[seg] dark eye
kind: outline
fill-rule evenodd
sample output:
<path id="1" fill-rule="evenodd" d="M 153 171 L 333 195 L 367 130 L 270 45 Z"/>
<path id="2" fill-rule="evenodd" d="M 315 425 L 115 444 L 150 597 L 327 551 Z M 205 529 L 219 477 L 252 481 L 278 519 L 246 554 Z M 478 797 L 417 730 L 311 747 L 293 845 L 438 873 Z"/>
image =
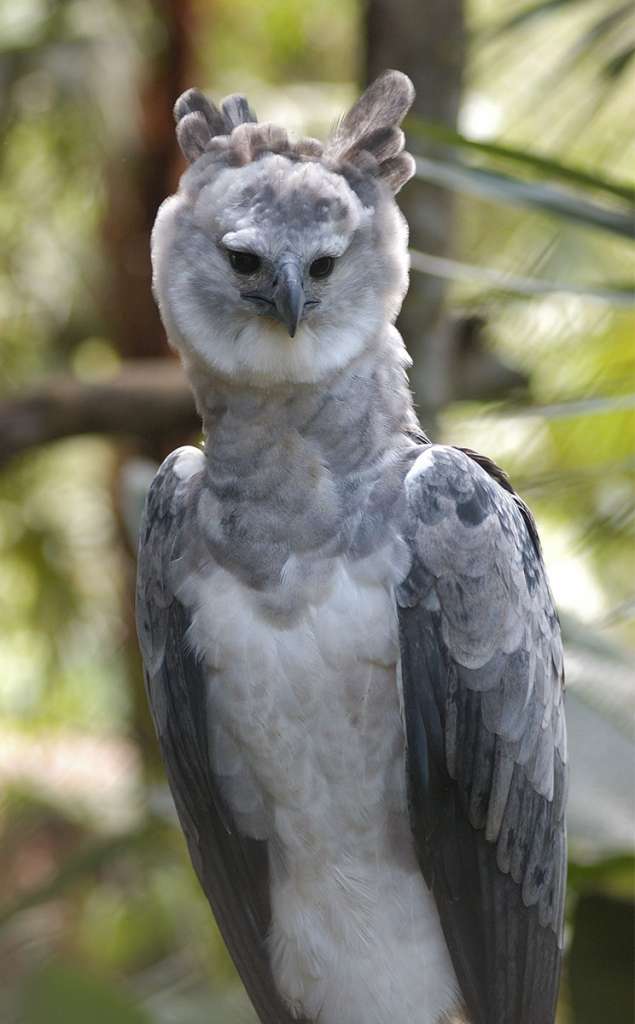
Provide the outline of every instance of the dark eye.
<path id="1" fill-rule="evenodd" d="M 228 255 L 231 266 L 238 273 L 242 275 L 250 275 L 255 273 L 260 267 L 261 261 L 259 256 L 252 252 L 235 250 L 228 250 Z"/>
<path id="2" fill-rule="evenodd" d="M 314 278 L 325 278 L 329 276 L 334 268 L 335 258 L 331 256 L 322 256 L 311 263 L 309 270 L 310 276 Z"/>

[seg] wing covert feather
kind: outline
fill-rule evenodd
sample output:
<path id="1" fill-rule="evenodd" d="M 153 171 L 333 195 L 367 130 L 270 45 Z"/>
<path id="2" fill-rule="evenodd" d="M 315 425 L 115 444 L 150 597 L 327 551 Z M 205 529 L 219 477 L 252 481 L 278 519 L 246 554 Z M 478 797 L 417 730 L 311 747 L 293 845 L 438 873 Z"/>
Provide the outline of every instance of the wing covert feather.
<path id="1" fill-rule="evenodd" d="M 534 521 L 499 469 L 475 453 L 434 445 L 423 450 L 406 479 L 411 570 L 397 592 L 411 824 L 422 870 L 434 896 L 472 1024 L 553 1024 L 561 955 L 566 861 L 564 810 L 566 795 L 566 732 L 564 723 L 562 657 L 559 627 L 545 575 Z"/>
<path id="2" fill-rule="evenodd" d="M 240 835 L 225 806 L 211 768 L 206 694 L 209 680 L 192 651 L 187 638 L 189 619 L 187 610 L 175 595 L 179 575 L 195 562 L 196 527 L 193 519 L 204 456 L 195 448 L 182 448 L 172 453 L 162 464 L 149 491 L 140 536 L 137 587 L 137 627 L 145 668 L 148 697 L 169 783 L 195 871 L 214 913 L 222 935 L 251 1000 L 263 1024 L 292 1024 L 293 1019 L 281 1000 L 272 980 L 266 941 L 270 920 L 268 863 L 266 843 Z"/>

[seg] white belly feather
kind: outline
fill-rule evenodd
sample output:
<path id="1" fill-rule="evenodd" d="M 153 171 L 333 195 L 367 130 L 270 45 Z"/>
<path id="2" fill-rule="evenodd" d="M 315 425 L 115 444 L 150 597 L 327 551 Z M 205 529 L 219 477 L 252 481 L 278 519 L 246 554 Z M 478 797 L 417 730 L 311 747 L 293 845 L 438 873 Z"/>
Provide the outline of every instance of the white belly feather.
<path id="1" fill-rule="evenodd" d="M 212 766 L 239 827 L 245 833 L 270 840 L 272 925 L 270 945 L 275 981 L 295 1012 L 323 1024 L 435 1024 L 454 1004 L 458 988 L 434 905 L 417 866 L 407 819 L 404 766 L 404 739 L 396 677 L 398 638 L 390 565 L 394 563 L 395 548 L 354 563 L 343 557 L 316 564 L 289 566 L 274 602 L 219 567 L 188 580 L 180 596 L 194 612 L 190 641 L 209 669 L 209 712 Z"/>

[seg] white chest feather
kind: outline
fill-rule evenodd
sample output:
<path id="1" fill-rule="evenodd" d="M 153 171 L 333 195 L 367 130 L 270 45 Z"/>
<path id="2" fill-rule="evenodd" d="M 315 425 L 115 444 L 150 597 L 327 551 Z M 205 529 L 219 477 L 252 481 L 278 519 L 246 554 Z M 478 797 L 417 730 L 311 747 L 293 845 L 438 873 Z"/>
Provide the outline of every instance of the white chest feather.
<path id="1" fill-rule="evenodd" d="M 397 684 L 398 636 L 390 566 L 395 564 L 395 548 L 358 563 L 342 558 L 288 565 L 278 595 L 262 595 L 219 567 L 188 580 L 180 595 L 194 611 L 190 640 L 208 667 L 208 700 L 212 766 L 240 830 L 270 842 L 272 886 L 271 952 L 275 981 L 295 1011 L 322 1024 L 435 1023 L 453 1004 L 457 988 L 435 909 L 417 866 L 407 819 L 404 766 L 404 739 Z"/>

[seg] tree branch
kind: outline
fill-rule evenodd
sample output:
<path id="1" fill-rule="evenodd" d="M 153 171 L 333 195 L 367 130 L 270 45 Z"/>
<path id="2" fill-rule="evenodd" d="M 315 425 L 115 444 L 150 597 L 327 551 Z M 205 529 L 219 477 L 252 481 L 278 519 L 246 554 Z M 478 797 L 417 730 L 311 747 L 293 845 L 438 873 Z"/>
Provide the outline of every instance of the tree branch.
<path id="1" fill-rule="evenodd" d="M 0 400 L 0 466 L 29 449 L 64 437 L 97 434 L 135 438 L 146 452 L 160 460 L 172 447 L 200 430 L 200 419 L 195 409 L 189 386 L 178 361 L 170 358 L 149 359 L 125 360 L 119 373 L 108 381 L 86 382 L 69 375 L 52 376 L 38 388 L 19 396 Z M 425 428 L 427 414 L 453 401 L 498 399 L 526 388 L 527 378 L 499 357 L 487 344 L 484 320 L 476 315 L 446 318 L 437 340 L 447 364 L 446 389 L 442 391 L 439 386 L 429 396 L 423 387 L 419 389 Z"/>
<path id="2" fill-rule="evenodd" d="M 111 380 L 87 383 L 69 375 L 53 376 L 40 387 L 20 396 L 0 401 L 0 465 L 31 448 L 65 437 L 90 434 L 104 434 L 134 437 L 151 446 L 166 436 L 193 433 L 200 429 L 200 420 L 196 412 L 189 387 L 178 362 L 170 359 L 149 359 L 125 362 L 119 374 Z"/>

